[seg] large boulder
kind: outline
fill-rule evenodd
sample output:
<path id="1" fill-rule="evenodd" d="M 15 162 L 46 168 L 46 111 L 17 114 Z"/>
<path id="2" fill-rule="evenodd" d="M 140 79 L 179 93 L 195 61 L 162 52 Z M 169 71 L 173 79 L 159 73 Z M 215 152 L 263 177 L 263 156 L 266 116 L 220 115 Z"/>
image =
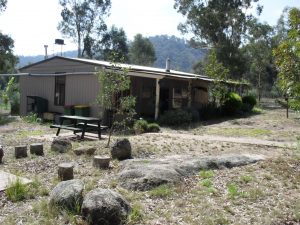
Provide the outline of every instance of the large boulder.
<path id="1" fill-rule="evenodd" d="M 55 207 L 62 209 L 67 210 L 74 212 L 78 212 L 81 206 L 83 199 L 83 195 L 84 185 L 83 181 L 76 179 L 73 180 L 63 181 L 56 185 L 56 187 L 51 191 L 50 196 L 50 206 Z"/>
<path id="2" fill-rule="evenodd" d="M 54 152 L 64 153 L 72 149 L 72 145 L 70 140 L 66 138 L 60 137 L 55 138 L 52 142 L 51 146 L 51 150 L 56 151 Z"/>
<path id="3" fill-rule="evenodd" d="M 84 154 L 89 155 L 93 155 L 95 153 L 96 149 L 95 147 L 89 146 L 83 146 L 76 148 L 72 151 L 77 155 L 82 155 Z"/>
<path id="4" fill-rule="evenodd" d="M 125 224 L 127 216 L 130 214 L 131 208 L 127 201 L 119 194 L 111 190 L 98 188 L 89 192 L 85 197 L 82 206 L 82 215 L 85 219 L 90 225 L 118 225 Z"/>
<path id="5" fill-rule="evenodd" d="M 124 138 L 125 139 L 118 139 L 114 144 L 111 149 L 111 155 L 113 159 L 123 160 L 132 158 L 131 153 L 131 145 L 128 139 Z"/>
<path id="6" fill-rule="evenodd" d="M 0 144 L 0 163 L 2 163 L 2 159 L 4 155 L 4 151 L 2 146 Z"/>
<path id="7" fill-rule="evenodd" d="M 118 178 L 122 187 L 133 190 L 149 190 L 163 184 L 174 184 L 179 182 L 184 179 L 184 177 L 191 175 L 200 171 L 200 170 L 230 168 L 254 163 L 264 159 L 264 157 L 259 155 L 248 155 L 226 155 L 206 157 L 201 156 L 201 157 L 177 155 L 160 159 L 139 159 L 127 160 L 123 162 L 121 171 L 118 175 Z"/>

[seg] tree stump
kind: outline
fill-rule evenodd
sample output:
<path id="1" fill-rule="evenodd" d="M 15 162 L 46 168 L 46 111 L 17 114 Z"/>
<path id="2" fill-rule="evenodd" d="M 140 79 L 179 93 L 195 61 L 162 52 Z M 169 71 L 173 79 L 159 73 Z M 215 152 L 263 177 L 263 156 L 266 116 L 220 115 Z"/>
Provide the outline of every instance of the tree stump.
<path id="1" fill-rule="evenodd" d="M 94 156 L 93 162 L 93 166 L 97 168 L 105 169 L 109 168 L 110 158 L 111 157 L 105 156 Z"/>
<path id="2" fill-rule="evenodd" d="M 2 146 L 0 146 L 0 163 L 2 163 L 2 159 L 4 155 L 4 151 Z"/>
<path id="3" fill-rule="evenodd" d="M 73 179 L 74 175 L 73 177 L 73 171 L 74 165 L 71 163 L 61 163 L 63 164 L 59 164 L 58 169 L 58 178 L 62 181 L 64 181 Z"/>
<path id="4" fill-rule="evenodd" d="M 37 155 L 42 156 L 44 155 L 43 148 L 43 144 L 39 143 L 33 143 L 35 144 L 31 144 L 30 147 L 30 153 L 33 154 Z"/>
<path id="5" fill-rule="evenodd" d="M 27 146 L 16 146 L 15 149 L 15 156 L 18 160 L 18 158 L 22 158 L 27 157 Z"/>

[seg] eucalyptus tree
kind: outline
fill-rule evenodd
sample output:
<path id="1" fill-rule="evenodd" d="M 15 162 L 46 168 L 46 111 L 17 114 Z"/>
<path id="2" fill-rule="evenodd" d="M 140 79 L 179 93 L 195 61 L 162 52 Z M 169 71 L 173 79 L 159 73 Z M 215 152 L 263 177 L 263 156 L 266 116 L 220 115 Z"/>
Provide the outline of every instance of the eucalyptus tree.
<path id="1" fill-rule="evenodd" d="M 279 86 L 283 92 L 289 97 L 293 98 L 293 105 L 296 109 L 300 110 L 300 47 L 300 8 L 290 8 L 288 15 L 288 29 L 287 36 L 279 45 L 274 51 L 275 60 L 278 71 L 279 71 L 278 76 Z"/>
<path id="2" fill-rule="evenodd" d="M 156 59 L 155 54 L 155 50 L 153 45 L 149 39 L 144 37 L 140 34 L 137 34 L 134 38 L 133 42 L 131 44 L 129 51 L 130 61 L 132 64 L 148 66 L 152 66 L 154 63 Z"/>
<path id="3" fill-rule="evenodd" d="M 86 49 L 86 45 L 90 45 L 93 41 L 99 39 L 102 35 L 107 29 L 104 19 L 109 13 L 111 6 L 111 0 L 59 0 L 59 2 L 62 7 L 61 13 L 62 21 L 59 22 L 58 29 L 65 37 L 73 39 L 73 41 L 77 43 L 78 49 L 78 57 L 82 57 L 84 55 L 84 51 L 82 51 L 82 45 L 84 50 Z"/>
<path id="4" fill-rule="evenodd" d="M 193 43 L 200 43 L 206 46 L 210 46 L 216 49 L 217 59 L 226 67 L 230 69 L 231 78 L 239 78 L 245 71 L 245 66 L 246 62 L 239 48 L 242 43 L 243 37 L 248 28 L 248 22 L 253 16 L 247 11 L 252 7 L 252 3 L 258 2 L 258 0 L 175 0 L 175 4 L 174 7 L 187 18 L 185 22 L 177 27 L 184 33 L 191 33 L 195 36 L 191 39 Z M 262 11 L 262 7 L 258 5 L 257 10 L 258 14 Z"/>
<path id="5" fill-rule="evenodd" d="M 6 9 L 7 1 L 8 0 L 0 0 L 0 12 L 4 11 Z"/>

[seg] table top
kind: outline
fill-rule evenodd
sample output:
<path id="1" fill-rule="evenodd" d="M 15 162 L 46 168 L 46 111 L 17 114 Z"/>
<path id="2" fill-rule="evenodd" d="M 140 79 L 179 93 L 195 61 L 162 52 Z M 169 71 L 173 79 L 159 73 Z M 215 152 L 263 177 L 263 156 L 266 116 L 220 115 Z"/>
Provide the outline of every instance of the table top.
<path id="1" fill-rule="evenodd" d="M 75 116 L 69 115 L 64 115 L 60 116 L 60 118 L 67 119 L 79 120 L 86 121 L 101 121 L 101 120 L 100 118 L 90 117 Z"/>

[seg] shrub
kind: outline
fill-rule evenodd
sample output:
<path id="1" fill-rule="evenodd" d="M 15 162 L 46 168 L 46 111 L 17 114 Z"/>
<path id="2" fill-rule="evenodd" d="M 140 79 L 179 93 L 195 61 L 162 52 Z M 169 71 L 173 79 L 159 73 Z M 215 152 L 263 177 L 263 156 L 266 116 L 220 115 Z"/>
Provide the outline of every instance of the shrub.
<path id="1" fill-rule="evenodd" d="M 185 110 L 187 111 L 187 112 L 191 114 L 192 118 L 192 121 L 195 122 L 199 121 L 200 119 L 199 111 L 193 108 L 189 108 Z"/>
<path id="2" fill-rule="evenodd" d="M 167 111 L 162 115 L 160 116 L 159 120 L 160 124 L 172 126 L 184 124 L 189 123 L 192 121 L 192 114 L 188 112 L 181 109 L 176 109 L 178 110 L 171 110 Z"/>
<path id="3" fill-rule="evenodd" d="M 30 112 L 32 113 L 30 113 L 27 115 L 21 118 L 26 122 L 29 123 L 31 123 L 41 122 L 41 120 L 39 117 L 38 119 L 38 115 L 34 113 Z"/>
<path id="4" fill-rule="evenodd" d="M 225 99 L 223 106 L 223 112 L 227 115 L 233 115 L 239 111 L 241 109 L 242 105 L 242 100 L 240 96 L 237 93 L 233 92 L 228 92 L 230 93 L 226 94 Z"/>
<path id="5" fill-rule="evenodd" d="M 136 134 L 139 134 L 149 132 L 159 132 L 160 130 L 160 126 L 156 123 L 149 123 L 145 120 L 144 120 L 140 119 L 142 120 L 137 120 L 134 125 L 134 130 Z"/>
<path id="6" fill-rule="evenodd" d="M 149 123 L 147 127 L 147 132 L 159 132 L 160 130 L 160 126 L 156 123 Z"/>
<path id="7" fill-rule="evenodd" d="M 145 120 L 137 120 L 134 124 L 133 128 L 134 128 L 135 133 L 138 134 L 145 133 L 147 131 L 148 125 L 147 121 Z"/>
<path id="8" fill-rule="evenodd" d="M 219 112 L 221 111 L 220 109 L 215 103 L 211 102 L 207 104 L 202 106 L 199 111 L 199 116 L 201 120 L 207 120 L 219 117 L 221 113 Z"/>
<path id="9" fill-rule="evenodd" d="M 242 107 L 243 111 L 252 111 L 253 107 L 255 106 L 257 102 L 256 103 L 256 99 L 255 97 L 251 95 L 246 95 L 248 96 L 244 96 L 242 99 L 243 104 Z"/>

